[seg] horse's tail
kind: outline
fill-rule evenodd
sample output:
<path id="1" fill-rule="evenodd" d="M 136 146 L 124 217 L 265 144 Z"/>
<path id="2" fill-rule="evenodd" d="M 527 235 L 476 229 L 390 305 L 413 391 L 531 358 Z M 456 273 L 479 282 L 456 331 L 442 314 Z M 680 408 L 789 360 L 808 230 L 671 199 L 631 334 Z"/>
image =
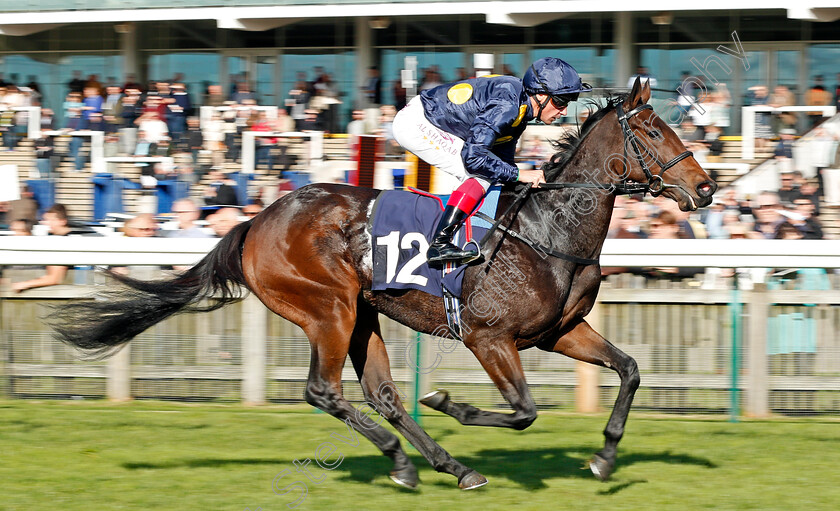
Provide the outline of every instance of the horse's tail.
<path id="1" fill-rule="evenodd" d="M 116 352 L 120 347 L 151 326 L 175 314 L 185 312 L 204 312 L 214 310 L 244 298 L 242 286 L 246 286 L 241 259 L 241 247 L 252 224 L 249 220 L 236 226 L 196 265 L 171 279 L 152 281 L 142 281 L 112 272 L 108 273 L 127 287 L 94 299 L 76 302 L 54 308 L 46 319 L 61 341 L 81 349 L 94 358 L 104 358 Z M 209 302 L 199 303 L 207 298 Z"/>

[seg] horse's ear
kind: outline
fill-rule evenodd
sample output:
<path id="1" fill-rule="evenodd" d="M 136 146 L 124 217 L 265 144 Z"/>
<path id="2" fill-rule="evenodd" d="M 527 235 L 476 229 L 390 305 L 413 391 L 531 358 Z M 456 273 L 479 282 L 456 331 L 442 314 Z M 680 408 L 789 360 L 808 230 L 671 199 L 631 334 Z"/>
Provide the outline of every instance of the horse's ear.
<path id="1" fill-rule="evenodd" d="M 631 110 L 647 101 L 643 98 L 643 88 L 639 77 L 637 76 L 634 82 L 633 86 L 624 103 L 625 110 Z M 650 93 L 648 88 L 648 100 Z"/>
<path id="2" fill-rule="evenodd" d="M 642 88 L 641 93 L 641 100 L 642 104 L 646 104 L 650 101 L 651 93 L 650 80 L 646 80 Z"/>

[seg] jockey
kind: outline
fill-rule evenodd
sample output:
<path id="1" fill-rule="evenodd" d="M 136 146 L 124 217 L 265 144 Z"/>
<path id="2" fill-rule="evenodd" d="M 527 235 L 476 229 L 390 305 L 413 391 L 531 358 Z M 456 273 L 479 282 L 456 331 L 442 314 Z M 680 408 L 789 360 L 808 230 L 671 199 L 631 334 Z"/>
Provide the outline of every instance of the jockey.
<path id="1" fill-rule="evenodd" d="M 568 104 L 577 99 L 580 92 L 590 91 L 591 87 L 583 82 L 573 67 L 561 59 L 548 57 L 534 61 L 521 81 L 515 77 L 494 75 L 470 79 L 439 86 L 422 92 L 397 114 L 393 122 L 393 135 L 400 145 L 428 163 L 458 178 L 462 182 L 451 194 L 426 256 L 430 266 L 442 265 L 447 262 L 467 263 L 480 256 L 476 250 L 466 251 L 452 244 L 452 236 L 480 203 L 493 182 L 527 182 L 536 186 L 545 181 L 542 169 L 519 171 L 514 162 L 516 145 L 528 122 L 535 119 L 548 125 L 566 113 Z"/>

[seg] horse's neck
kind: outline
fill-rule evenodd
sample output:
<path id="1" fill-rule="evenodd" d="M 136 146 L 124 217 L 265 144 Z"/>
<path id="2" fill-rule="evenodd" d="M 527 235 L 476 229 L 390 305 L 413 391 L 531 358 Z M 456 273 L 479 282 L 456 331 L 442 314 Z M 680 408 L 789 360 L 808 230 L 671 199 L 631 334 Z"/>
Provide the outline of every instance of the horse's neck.
<path id="1" fill-rule="evenodd" d="M 607 233 L 616 194 L 608 191 L 592 188 L 570 188 L 563 191 L 552 191 L 532 192 L 535 197 L 529 203 L 523 219 L 530 234 L 560 251 L 581 257 L 597 257 Z M 609 149 L 604 142 L 613 139 L 622 139 L 602 124 L 611 122 L 609 117 L 600 121 L 581 142 L 579 147 L 554 182 L 565 183 L 607 184 L 616 182 L 616 178 L 606 167 L 609 157 L 616 153 L 621 154 L 621 147 Z"/>

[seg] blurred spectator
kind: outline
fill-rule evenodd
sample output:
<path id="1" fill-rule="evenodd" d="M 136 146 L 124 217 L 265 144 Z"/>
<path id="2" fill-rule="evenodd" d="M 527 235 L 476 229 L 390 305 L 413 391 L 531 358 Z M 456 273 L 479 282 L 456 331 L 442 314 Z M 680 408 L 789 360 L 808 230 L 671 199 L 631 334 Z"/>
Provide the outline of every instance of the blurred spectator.
<path id="1" fill-rule="evenodd" d="M 94 89 L 99 96 L 104 96 L 104 88 L 101 82 L 100 82 L 97 74 L 90 74 L 87 79 L 85 83 L 85 88 L 90 88 Z"/>
<path id="2" fill-rule="evenodd" d="M 777 233 L 775 239 L 803 239 L 803 233 L 793 225 L 787 222 L 782 222 L 777 229 Z"/>
<path id="3" fill-rule="evenodd" d="M 815 179 L 803 179 L 799 187 L 799 194 L 792 202 L 796 203 L 796 199 L 802 198 L 810 201 L 814 209 L 813 215 L 818 216 L 820 213 L 820 195 L 818 186 Z"/>
<path id="4" fill-rule="evenodd" d="M 13 232 L 15 236 L 31 236 L 32 234 L 33 223 L 27 219 L 18 219 L 10 221 L 9 229 Z"/>
<path id="5" fill-rule="evenodd" d="M 679 229 L 679 237 L 683 239 L 705 239 L 707 236 L 705 226 L 700 222 L 689 217 L 692 213 L 681 211 L 678 204 L 672 200 L 660 195 L 652 201 L 656 207 L 661 211 L 665 211 L 670 213 Z"/>
<path id="6" fill-rule="evenodd" d="M 405 107 L 407 103 L 407 91 L 402 85 L 401 78 L 393 82 L 392 90 L 394 97 L 394 103 L 395 107 L 398 111 Z M 467 78 L 458 78 L 457 80 L 462 80 Z M 458 68 L 462 70 L 464 68 Z"/>
<path id="7" fill-rule="evenodd" d="M 81 77 L 81 70 L 74 70 L 72 73 L 72 78 L 67 84 L 68 92 L 76 92 L 81 94 L 83 90 L 85 85 L 85 81 Z"/>
<path id="8" fill-rule="evenodd" d="M 822 75 L 818 75 L 814 77 L 814 85 L 805 93 L 805 104 L 811 106 L 826 106 L 832 104 L 832 99 L 831 95 L 825 88 Z M 822 111 L 811 111 L 806 113 L 809 118 L 811 128 L 821 123 L 824 118 Z"/>
<path id="9" fill-rule="evenodd" d="M 797 228 L 805 239 L 823 239 L 823 231 L 821 223 L 815 216 L 815 206 L 813 202 L 803 196 L 794 200 L 792 210 L 787 212 L 784 216 L 788 218 L 787 222 Z"/>
<path id="10" fill-rule="evenodd" d="M 226 149 L 224 144 L 225 136 L 225 122 L 219 112 L 214 111 L 212 117 L 202 128 L 202 135 L 207 144 L 207 148 L 211 151 L 212 166 L 220 167 L 224 162 L 224 154 Z"/>
<path id="11" fill-rule="evenodd" d="M 145 138 L 148 142 L 157 144 L 159 146 L 166 146 L 169 140 L 169 132 L 166 123 L 162 121 L 158 112 L 154 110 L 150 110 L 143 113 L 135 122 L 138 127 L 138 139 L 140 130 L 145 133 Z"/>
<path id="12" fill-rule="evenodd" d="M 708 149 L 708 153 L 705 159 L 709 162 L 720 162 L 724 147 L 724 142 L 721 140 L 722 132 L 721 128 L 716 125 L 712 124 L 707 126 L 705 136 L 703 141 Z M 713 171 L 711 176 L 713 180 L 717 179 Z"/>
<path id="13" fill-rule="evenodd" d="M 313 109 L 306 109 L 304 119 L 302 119 L 298 125 L 298 131 L 304 132 L 309 131 L 323 131 L 323 129 L 318 118 L 318 111 Z"/>
<path id="14" fill-rule="evenodd" d="M 635 217 L 635 213 L 626 207 L 627 203 L 627 198 L 617 195 L 610 220 L 607 238 L 624 239 L 641 239 L 646 237 L 645 233 L 633 228 L 633 223 L 628 221 Z"/>
<path id="15" fill-rule="evenodd" d="M 173 83 L 168 97 L 166 103 L 168 109 L 167 116 L 167 127 L 174 146 L 179 144 L 184 133 L 187 127 L 187 116 L 191 114 L 192 110 L 192 105 L 190 97 L 183 83 Z"/>
<path id="16" fill-rule="evenodd" d="M 524 163 L 531 164 L 535 169 L 540 167 L 547 159 L 550 155 L 547 148 L 539 136 L 534 135 L 524 139 L 519 147 L 519 158 Z"/>
<path id="17" fill-rule="evenodd" d="M 752 232 L 748 233 L 748 237 L 762 239 L 775 239 L 777 234 L 778 227 L 785 219 L 780 212 L 782 208 L 780 202 L 778 194 L 771 192 L 761 192 L 757 198 L 753 214 L 755 218 L 755 224 Z"/>
<path id="18" fill-rule="evenodd" d="M 135 74 L 131 73 L 126 75 L 126 81 L 121 88 L 125 91 L 127 91 L 130 89 L 134 89 L 140 91 L 142 90 L 142 86 L 136 79 Z"/>
<path id="19" fill-rule="evenodd" d="M 384 139 L 384 149 L 386 155 L 402 155 L 404 152 L 402 148 L 395 139 L 393 133 L 393 121 L 396 114 L 396 109 L 391 105 L 381 105 L 380 110 L 381 114 L 379 120 L 379 127 L 378 132 Z"/>
<path id="20" fill-rule="evenodd" d="M 125 237 L 136 238 L 143 238 L 156 237 L 159 229 L 159 227 L 153 215 L 145 213 L 136 216 L 127 220 L 122 228 L 122 231 Z M 128 275 L 130 271 L 128 267 L 111 267 L 110 270 L 117 274 Z"/>
<path id="21" fill-rule="evenodd" d="M 89 125 L 94 114 L 101 114 L 102 112 L 104 102 L 103 98 L 100 94 L 100 87 L 88 85 L 86 85 L 84 89 L 84 96 L 82 101 L 83 105 L 82 107 L 81 118 L 78 129 L 91 129 Z"/>
<path id="22" fill-rule="evenodd" d="M 707 101 L 703 106 L 710 111 L 710 125 L 717 126 L 721 132 L 725 132 L 731 125 L 730 117 L 731 97 L 724 83 L 720 83 L 716 91 L 710 93 Z"/>
<path id="23" fill-rule="evenodd" d="M 636 74 L 632 75 L 629 79 L 627 85 L 628 89 L 632 88 L 636 79 L 640 78 L 642 86 L 646 82 L 650 84 L 650 87 L 654 88 L 657 87 L 658 82 L 656 78 L 650 75 L 648 67 L 642 66 L 638 66 Z"/>
<path id="24" fill-rule="evenodd" d="M 364 110 L 358 109 L 352 110 L 352 120 L 348 124 L 346 130 L 347 134 L 351 136 L 363 135 L 364 134 L 369 134 L 365 120 L 365 114 Z"/>
<path id="25" fill-rule="evenodd" d="M 207 88 L 206 98 L 203 105 L 215 107 L 223 106 L 225 103 L 225 97 L 223 93 L 222 86 L 217 84 L 209 85 Z"/>
<path id="26" fill-rule="evenodd" d="M 112 133 L 117 131 L 124 126 L 125 119 L 123 116 L 123 94 L 119 87 L 114 85 L 109 85 L 106 89 L 107 95 L 103 104 L 103 113 L 106 126 L 106 132 Z"/>
<path id="27" fill-rule="evenodd" d="M 12 284 L 11 289 L 15 292 L 20 292 L 29 289 L 62 284 L 66 276 L 68 268 L 65 266 L 46 266 L 46 274 L 38 278 Z M 44 213 L 43 222 L 48 228 L 49 235 L 58 236 L 65 236 L 71 233 L 72 231 L 68 224 L 68 219 L 66 207 L 61 204 L 55 204 Z"/>
<path id="28" fill-rule="evenodd" d="M 33 224 L 37 221 L 39 205 L 34 198 L 33 194 L 27 185 L 23 184 L 20 187 L 20 199 L 7 202 L 8 212 L 6 218 L 10 220 L 24 219 Z"/>
<path id="29" fill-rule="evenodd" d="M 256 136 L 255 141 L 256 146 L 255 153 L 255 167 L 259 166 L 265 159 L 269 170 L 273 172 L 274 164 L 274 158 L 272 150 L 277 144 L 278 140 L 276 137 Z M 269 121 L 266 111 L 255 111 L 252 116 L 249 122 L 251 131 L 270 133 L 274 131 L 273 122 Z"/>
<path id="30" fill-rule="evenodd" d="M 774 157 L 777 163 L 778 169 L 779 167 L 783 173 L 792 170 L 793 164 L 793 148 L 796 131 L 791 128 L 783 128 L 780 133 L 780 140 L 776 146 L 774 152 Z"/>
<path id="31" fill-rule="evenodd" d="M 740 238 L 742 239 L 746 237 L 747 226 L 741 221 L 741 214 L 740 216 L 736 210 L 726 209 L 723 214 L 722 221 L 722 225 L 724 233 L 722 237 L 724 238 L 735 239 Z"/>
<path id="32" fill-rule="evenodd" d="M 374 66 L 370 66 L 368 69 L 368 77 L 362 88 L 363 95 L 366 101 L 365 107 L 377 107 L 382 103 L 381 94 L 381 80 L 378 67 Z"/>
<path id="33" fill-rule="evenodd" d="M 231 96 L 231 100 L 236 103 L 240 104 L 244 104 L 246 100 L 257 100 L 256 94 L 252 92 L 249 85 L 247 81 L 241 81 L 236 84 L 236 91 Z"/>
<path id="34" fill-rule="evenodd" d="M 194 116 L 187 119 L 187 127 L 186 134 L 184 138 L 187 151 L 191 154 L 193 167 L 197 169 L 200 168 L 199 163 L 199 157 L 200 153 L 204 148 L 204 136 L 202 131 L 200 128 L 200 122 L 199 118 Z"/>
<path id="35" fill-rule="evenodd" d="M 209 206 L 234 206 L 238 205 L 235 182 L 227 177 L 220 169 L 214 169 L 209 173 L 210 183 L 205 189 L 204 196 L 205 204 Z"/>
<path id="36" fill-rule="evenodd" d="M 140 214 L 126 221 L 123 228 L 123 231 L 126 237 L 156 237 L 159 227 L 152 214 Z"/>
<path id="37" fill-rule="evenodd" d="M 36 165 L 40 178 L 47 178 L 51 177 L 52 171 L 52 165 L 54 149 L 54 141 L 53 137 L 42 132 L 40 137 L 34 141 L 36 161 Z"/>
<path id="38" fill-rule="evenodd" d="M 240 223 L 239 210 L 235 208 L 226 207 L 220 209 L 215 213 L 207 217 L 207 221 L 217 237 L 224 237 L 234 227 Z"/>
<path id="39" fill-rule="evenodd" d="M 295 122 L 289 115 L 286 109 L 282 108 L 278 108 L 277 113 L 277 118 L 275 122 L 275 127 L 276 131 L 283 132 L 290 132 L 294 131 L 295 127 Z"/>
<path id="40" fill-rule="evenodd" d="M 773 138 L 773 133 L 770 114 L 766 112 L 755 112 L 755 145 L 758 150 L 766 150 L 769 144 L 769 139 Z M 769 93 L 767 87 L 763 85 L 749 87 L 745 105 L 746 104 L 750 106 L 762 105 L 766 105 L 770 102 Z"/>
<path id="41" fill-rule="evenodd" d="M 648 239 L 684 239 L 684 235 L 678 222 L 678 219 L 672 212 L 663 210 L 653 217 L 649 224 L 650 233 Z M 704 268 L 686 267 L 655 267 L 645 269 L 645 275 L 656 278 L 663 277 L 684 278 L 693 276 L 704 271 Z"/>
<path id="42" fill-rule="evenodd" d="M 707 234 L 710 239 L 727 239 L 729 234 L 724 227 L 723 219 L 724 215 L 727 211 L 724 204 L 721 201 L 715 200 L 707 209 L 704 221 Z"/>
<path id="43" fill-rule="evenodd" d="M 794 172 L 788 171 L 783 171 L 780 176 L 780 186 L 778 192 L 779 200 L 783 203 L 792 203 L 800 194 L 799 186 L 794 182 Z"/>
<path id="44" fill-rule="evenodd" d="M 254 217 L 260 213 L 263 209 L 262 205 L 254 203 L 252 203 L 245 206 L 242 210 L 242 214 L 250 219 Z"/>
<path id="45" fill-rule="evenodd" d="M 794 106 L 796 103 L 795 95 L 785 85 L 777 85 L 774 89 L 773 93 L 769 100 L 768 104 L 775 108 Z M 795 128 L 797 121 L 797 114 L 793 112 L 780 112 L 774 116 L 774 133 L 780 133 L 783 129 L 790 128 Z"/>
<path id="46" fill-rule="evenodd" d="M 285 105 L 290 109 L 290 115 L 295 121 L 297 130 L 300 131 L 300 123 L 305 117 L 305 110 L 309 102 L 311 94 L 306 81 L 306 74 L 302 72 L 297 72 L 297 80 L 294 87 L 289 92 L 289 98 L 285 101 Z"/>

